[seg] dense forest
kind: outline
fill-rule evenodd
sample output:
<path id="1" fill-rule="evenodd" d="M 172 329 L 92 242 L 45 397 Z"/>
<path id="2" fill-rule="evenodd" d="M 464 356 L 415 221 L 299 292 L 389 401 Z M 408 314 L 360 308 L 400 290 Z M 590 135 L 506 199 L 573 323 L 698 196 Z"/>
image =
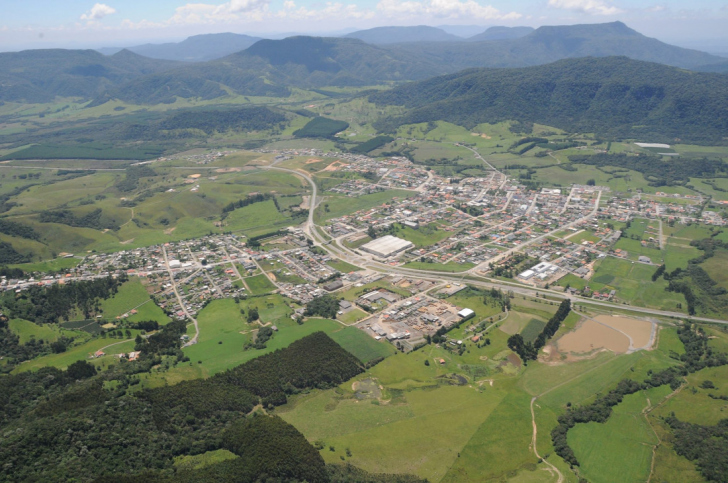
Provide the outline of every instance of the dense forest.
<path id="1" fill-rule="evenodd" d="M 20 253 L 9 243 L 4 241 L 0 241 L 0 264 L 11 264 L 24 263 L 30 260 L 28 256 Z"/>
<path id="2" fill-rule="evenodd" d="M 0 418 L 5 432 L 0 447 L 0 481 L 58 481 L 62 480 L 89 481 L 107 474 L 100 481 L 124 481 L 123 477 L 110 475 L 148 474 L 128 481 L 157 481 L 170 478 L 174 481 L 255 481 L 264 476 L 285 481 L 417 481 L 411 480 L 354 478 L 357 472 L 345 470 L 327 471 L 319 454 L 296 429 L 279 419 L 262 415 L 248 419 L 243 418 L 261 404 L 269 410 L 286 402 L 286 395 L 311 388 L 325 388 L 335 386 L 362 372 L 360 362 L 323 333 L 317 332 L 286 347 L 209 378 L 183 382 L 177 385 L 132 392 L 134 374 L 150 369 L 151 354 L 136 362 L 123 361 L 98 375 L 94 367 L 82 360 L 65 371 L 50 368 L 0 378 Z M 227 449 L 240 457 L 188 474 L 174 473 L 171 462 L 174 456 L 201 453 L 222 448 Z M 335 480 L 329 473 L 335 473 L 341 477 Z"/>
<path id="3" fill-rule="evenodd" d="M 246 108 L 219 110 L 194 110 L 182 111 L 167 118 L 161 123 L 160 128 L 165 130 L 188 129 L 198 129 L 209 135 L 216 132 L 237 131 L 256 131 L 267 130 L 277 126 L 282 127 L 287 121 L 286 117 L 266 107 L 250 107 Z"/>
<path id="4" fill-rule="evenodd" d="M 333 319 L 335 319 L 338 311 L 339 311 L 339 303 L 340 299 L 333 295 L 329 294 L 325 294 L 310 301 L 306 306 L 304 314 L 308 316 L 318 316 Z"/>
<path id="5" fill-rule="evenodd" d="M 102 230 L 107 229 L 116 230 L 120 227 L 116 220 L 106 219 L 103 215 L 101 208 L 97 208 L 83 215 L 78 215 L 70 210 L 65 209 L 50 211 L 41 211 L 39 217 L 39 221 L 43 223 L 55 223 L 64 224 L 73 227 L 86 228 L 90 228 L 98 230 Z"/>
<path id="6" fill-rule="evenodd" d="M 728 127 L 728 77 L 720 74 L 694 73 L 663 65 L 631 60 L 625 57 L 563 59 L 552 64 L 516 69 L 473 69 L 412 83 L 370 95 L 369 99 L 379 105 L 402 105 L 408 110 L 405 115 L 380 121 L 374 125 L 382 132 L 393 132 L 400 125 L 441 120 L 472 128 L 482 123 L 495 123 L 510 120 L 547 124 L 570 132 L 594 132 L 603 137 L 629 137 L 671 142 L 676 138 L 693 142 L 723 144 Z"/>
<path id="7" fill-rule="evenodd" d="M 11 236 L 24 238 L 32 240 L 39 240 L 40 236 L 33 228 L 27 225 L 0 218 L 0 233 Z"/>
<path id="8" fill-rule="evenodd" d="M 335 120 L 323 117 L 315 117 L 302 128 L 297 130 L 293 133 L 295 137 L 333 138 L 338 133 L 345 130 L 349 127 L 348 123 L 344 121 Z"/>
<path id="9" fill-rule="evenodd" d="M 116 278 L 110 277 L 46 286 L 32 286 L 18 295 L 13 291 L 4 291 L 0 297 L 0 304 L 9 318 L 19 318 L 40 323 L 57 323 L 62 319 L 67 320 L 78 310 L 86 319 L 91 317 L 92 312 L 99 312 L 99 301 L 110 298 L 118 292 L 118 288 L 127 280 L 126 274 Z"/>

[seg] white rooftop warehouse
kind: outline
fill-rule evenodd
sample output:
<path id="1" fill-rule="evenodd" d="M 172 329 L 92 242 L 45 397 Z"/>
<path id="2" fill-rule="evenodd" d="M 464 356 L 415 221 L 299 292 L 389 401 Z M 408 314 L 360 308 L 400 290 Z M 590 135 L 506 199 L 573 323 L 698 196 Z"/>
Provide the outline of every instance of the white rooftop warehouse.
<path id="1" fill-rule="evenodd" d="M 361 246 L 360 249 L 379 257 L 386 258 L 402 252 L 414 247 L 414 243 L 387 234 L 386 236 L 373 240 Z"/>

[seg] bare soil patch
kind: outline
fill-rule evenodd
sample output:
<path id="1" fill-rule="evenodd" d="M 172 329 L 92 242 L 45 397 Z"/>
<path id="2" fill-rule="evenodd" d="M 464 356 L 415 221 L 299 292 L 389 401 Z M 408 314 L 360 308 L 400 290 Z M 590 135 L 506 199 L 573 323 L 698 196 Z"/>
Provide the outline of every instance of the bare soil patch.
<path id="1" fill-rule="evenodd" d="M 557 346 L 561 352 L 589 353 L 601 349 L 606 349 L 618 354 L 626 353 L 629 348 L 629 339 L 624 335 L 616 330 L 591 320 L 587 320 L 576 328 L 576 330 L 565 335 L 557 341 Z"/>
<path id="2" fill-rule="evenodd" d="M 242 171 L 242 169 L 237 167 L 230 167 L 228 168 L 219 168 L 214 171 L 217 173 L 223 173 L 238 172 Z"/>
<path id="3" fill-rule="evenodd" d="M 647 321 L 626 317 L 610 315 L 600 315 L 593 318 L 599 322 L 605 324 L 629 335 L 632 339 L 634 348 L 645 348 L 649 345 L 652 331 L 652 324 Z"/>

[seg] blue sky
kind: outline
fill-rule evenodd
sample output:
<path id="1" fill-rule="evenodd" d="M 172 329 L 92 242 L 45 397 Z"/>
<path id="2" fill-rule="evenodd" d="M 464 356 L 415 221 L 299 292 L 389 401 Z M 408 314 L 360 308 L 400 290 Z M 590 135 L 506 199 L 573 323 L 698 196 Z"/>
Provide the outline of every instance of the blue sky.
<path id="1" fill-rule="evenodd" d="M 0 50 L 55 47 L 73 48 L 135 45 L 139 43 L 177 40 L 200 33 L 225 32 L 264 34 L 288 32 L 321 33 L 388 25 L 527 25 L 533 26 L 607 22 L 621 20 L 644 34 L 677 44 L 717 52 L 728 52 L 728 0 L 693 0 L 689 2 L 673 0 L 340 0 L 143 0 L 103 0 L 99 2 L 82 0 L 0 0 Z"/>

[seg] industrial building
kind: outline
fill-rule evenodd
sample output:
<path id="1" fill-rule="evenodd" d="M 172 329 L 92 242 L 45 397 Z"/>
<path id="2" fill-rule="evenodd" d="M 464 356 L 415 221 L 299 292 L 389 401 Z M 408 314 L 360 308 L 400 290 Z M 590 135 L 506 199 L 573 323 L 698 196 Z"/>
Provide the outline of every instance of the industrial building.
<path id="1" fill-rule="evenodd" d="M 405 251 L 414 247 L 414 243 L 387 234 L 386 236 L 373 240 L 361 246 L 360 249 L 381 258 L 387 258 Z"/>

